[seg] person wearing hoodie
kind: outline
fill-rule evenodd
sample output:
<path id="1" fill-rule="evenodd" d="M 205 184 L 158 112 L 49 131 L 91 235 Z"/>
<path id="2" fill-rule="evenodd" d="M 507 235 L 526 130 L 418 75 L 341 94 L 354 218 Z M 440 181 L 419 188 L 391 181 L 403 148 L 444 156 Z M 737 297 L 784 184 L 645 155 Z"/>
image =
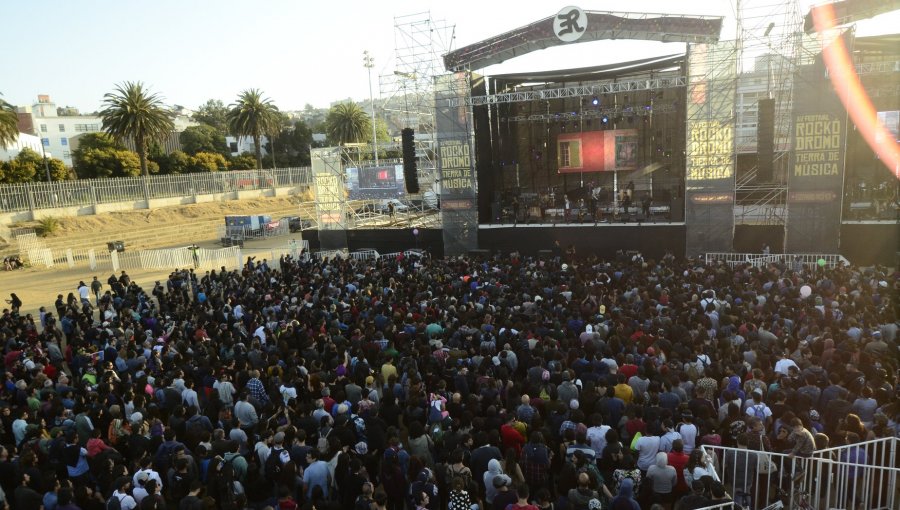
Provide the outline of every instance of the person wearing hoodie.
<path id="1" fill-rule="evenodd" d="M 620 485 L 616 497 L 611 502 L 609 508 L 611 510 L 640 510 L 640 505 L 634 497 L 633 482 L 629 479 L 624 479 Z"/>
<path id="2" fill-rule="evenodd" d="M 677 474 L 675 468 L 668 465 L 668 454 L 661 452 L 656 455 L 656 463 L 647 470 L 647 478 L 652 482 L 653 498 L 654 502 L 665 505 L 670 505 L 673 500 L 673 491 L 677 481 Z"/>
<path id="3" fill-rule="evenodd" d="M 435 510 L 440 508 L 440 501 L 438 497 L 438 488 L 434 481 L 433 472 L 427 467 L 421 470 L 416 479 L 410 486 L 410 498 L 414 498 L 415 496 L 423 493 L 427 495 L 427 499 L 422 506 L 431 510 Z M 412 506 L 416 508 L 417 501 L 411 499 Z"/>
<path id="4" fill-rule="evenodd" d="M 491 459 L 488 463 L 488 469 L 483 478 L 485 489 L 485 499 L 487 503 L 492 505 L 495 497 L 497 493 L 497 489 L 493 482 L 495 477 L 504 477 L 508 486 L 512 481 L 510 477 L 503 473 L 501 465 L 499 461 L 495 459 Z"/>

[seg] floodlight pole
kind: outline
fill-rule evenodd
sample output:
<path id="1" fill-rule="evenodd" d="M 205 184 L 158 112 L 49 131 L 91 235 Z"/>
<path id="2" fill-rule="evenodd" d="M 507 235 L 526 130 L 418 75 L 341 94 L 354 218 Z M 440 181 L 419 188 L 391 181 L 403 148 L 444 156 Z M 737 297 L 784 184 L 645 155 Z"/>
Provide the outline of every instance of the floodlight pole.
<path id="1" fill-rule="evenodd" d="M 374 57 L 365 49 L 363 62 L 368 71 L 368 75 L 372 123 L 373 145 L 375 164 L 377 167 L 379 163 L 378 161 L 377 142 L 375 109 L 372 89 L 371 70 L 374 66 Z"/>

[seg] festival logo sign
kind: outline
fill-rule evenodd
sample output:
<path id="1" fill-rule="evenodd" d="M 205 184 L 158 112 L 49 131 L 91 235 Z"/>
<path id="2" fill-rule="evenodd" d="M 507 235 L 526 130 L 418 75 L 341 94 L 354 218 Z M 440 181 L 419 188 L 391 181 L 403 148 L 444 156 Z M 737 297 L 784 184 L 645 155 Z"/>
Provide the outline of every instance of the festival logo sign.
<path id="1" fill-rule="evenodd" d="M 570 6 L 562 9 L 553 19 L 553 27 L 554 33 L 560 41 L 568 43 L 574 42 L 581 38 L 586 31 L 587 27 L 587 15 L 580 7 Z"/>

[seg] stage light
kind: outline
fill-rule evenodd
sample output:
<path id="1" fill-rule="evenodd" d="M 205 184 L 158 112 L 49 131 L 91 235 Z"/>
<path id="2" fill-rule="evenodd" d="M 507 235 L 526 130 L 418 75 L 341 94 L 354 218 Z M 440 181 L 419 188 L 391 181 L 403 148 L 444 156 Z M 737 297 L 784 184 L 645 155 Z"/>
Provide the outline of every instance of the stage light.
<path id="1" fill-rule="evenodd" d="M 609 120 L 608 116 L 607 115 L 603 115 L 601 118 L 601 123 L 604 124 L 608 124 Z"/>
<path id="2" fill-rule="evenodd" d="M 591 103 L 594 106 L 598 106 L 600 102 L 599 98 L 597 96 L 593 96 Z"/>

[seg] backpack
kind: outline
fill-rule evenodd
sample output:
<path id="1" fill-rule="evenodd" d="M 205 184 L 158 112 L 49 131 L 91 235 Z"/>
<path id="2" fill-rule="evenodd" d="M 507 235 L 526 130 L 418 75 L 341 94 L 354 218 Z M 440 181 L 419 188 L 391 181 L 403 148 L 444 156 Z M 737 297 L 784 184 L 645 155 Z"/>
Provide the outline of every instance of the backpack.
<path id="1" fill-rule="evenodd" d="M 695 381 L 699 379 L 701 375 L 696 363 L 695 362 L 691 362 L 687 364 L 685 371 L 688 377 L 691 381 Z"/>
<path id="2" fill-rule="evenodd" d="M 757 418 L 765 422 L 766 418 L 765 409 L 765 404 L 759 404 L 752 406 L 754 415 Z"/>
<path id="3" fill-rule="evenodd" d="M 283 464 L 281 460 L 281 452 L 286 451 L 283 449 L 277 450 L 273 447 L 272 447 L 266 460 L 264 468 L 264 472 L 267 478 L 271 481 L 276 481 L 280 479 Z"/>
<path id="4" fill-rule="evenodd" d="M 114 493 L 107 501 L 105 507 L 106 510 L 121 510 L 121 501 Z"/>

